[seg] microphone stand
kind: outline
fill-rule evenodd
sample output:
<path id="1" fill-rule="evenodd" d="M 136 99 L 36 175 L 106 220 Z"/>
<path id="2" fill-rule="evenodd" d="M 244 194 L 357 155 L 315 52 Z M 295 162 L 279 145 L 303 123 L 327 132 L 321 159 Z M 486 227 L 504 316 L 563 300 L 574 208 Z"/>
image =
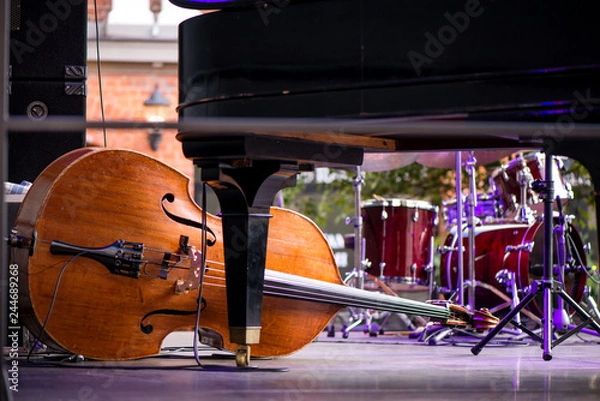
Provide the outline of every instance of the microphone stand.
<path id="1" fill-rule="evenodd" d="M 537 186 L 544 201 L 544 259 L 543 276 L 541 280 L 537 280 L 532 283 L 530 291 L 516 307 L 509 312 L 489 334 L 470 350 L 474 355 L 478 355 L 487 344 L 509 323 L 520 329 L 527 334 L 534 340 L 540 342 L 543 348 L 543 360 L 548 361 L 552 359 L 552 349 L 587 326 L 592 326 L 600 335 L 600 324 L 596 321 L 565 292 L 563 283 L 553 279 L 553 206 L 554 198 L 553 180 L 551 144 L 546 144 L 545 155 L 545 180 L 539 182 Z M 553 342 L 553 295 L 556 295 L 567 303 L 582 319 L 582 323 Z M 514 317 L 539 294 L 543 294 L 543 328 L 541 337 L 523 325 L 514 320 Z"/>

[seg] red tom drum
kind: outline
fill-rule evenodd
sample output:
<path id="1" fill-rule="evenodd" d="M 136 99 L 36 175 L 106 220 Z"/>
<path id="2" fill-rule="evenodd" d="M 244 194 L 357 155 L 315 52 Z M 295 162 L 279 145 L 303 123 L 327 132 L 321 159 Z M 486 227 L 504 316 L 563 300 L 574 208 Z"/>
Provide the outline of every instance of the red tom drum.
<path id="1" fill-rule="evenodd" d="M 474 208 L 474 217 L 484 222 L 493 221 L 501 218 L 504 212 L 500 200 L 499 196 L 492 194 L 477 194 L 476 206 Z M 443 216 L 447 229 L 453 225 L 459 224 L 457 216 L 457 198 L 443 202 L 442 209 Z M 462 214 L 463 222 L 468 214 L 469 208 L 468 200 L 465 197 L 463 201 L 463 212 Z"/>
<path id="2" fill-rule="evenodd" d="M 372 263 L 365 271 L 375 276 L 392 279 L 391 281 L 407 283 L 424 284 L 428 282 L 427 272 L 425 268 L 433 263 L 432 259 L 434 231 L 438 224 L 438 207 L 422 201 L 399 199 L 366 201 L 362 206 L 363 226 L 363 235 L 365 239 L 365 257 Z"/>
<path id="3" fill-rule="evenodd" d="M 525 296 L 520 290 L 527 289 L 533 281 L 541 279 L 543 274 L 544 232 L 543 221 L 536 221 L 533 225 L 516 223 L 482 225 L 475 228 L 475 280 L 491 285 L 511 297 L 503 285 L 499 284 L 495 277 L 498 272 L 504 269 L 514 273 L 520 300 Z M 585 266 L 587 262 L 581 237 L 573 226 L 569 226 L 566 235 L 567 260 L 578 261 L 568 266 L 564 275 L 565 290 L 577 303 L 581 300 L 586 282 L 586 275 L 580 267 L 580 262 Z M 446 239 L 441 258 L 440 275 L 441 286 L 451 289 L 456 289 L 458 280 L 456 227 L 455 226 Z M 492 308 L 506 302 L 485 288 L 477 287 L 475 294 L 475 308 Z M 464 248 L 463 259 L 464 280 L 469 280 L 467 250 L 468 245 L 468 233 L 465 228 L 462 235 Z M 528 304 L 528 310 L 542 317 L 543 299 L 540 297 Z M 557 261 L 557 243 L 553 241 L 554 247 L 553 260 L 556 267 Z M 554 271 L 555 279 L 557 274 L 555 266 Z"/>
<path id="4" fill-rule="evenodd" d="M 520 173 L 526 173 L 526 168 L 531 176 L 531 180 L 545 180 L 545 154 L 540 152 L 535 152 L 524 155 L 513 160 L 507 164 L 495 170 L 492 174 L 492 179 L 498 195 L 501 199 L 503 207 L 505 211 L 516 211 L 518 205 L 535 205 L 543 203 L 543 201 L 538 194 L 531 189 L 531 182 L 526 192 L 526 199 L 521 199 L 521 184 Z M 554 197 L 559 196 L 563 202 L 573 198 L 573 195 L 569 184 L 564 182 L 561 175 L 559 165 L 559 158 L 554 156 L 552 170 Z"/>

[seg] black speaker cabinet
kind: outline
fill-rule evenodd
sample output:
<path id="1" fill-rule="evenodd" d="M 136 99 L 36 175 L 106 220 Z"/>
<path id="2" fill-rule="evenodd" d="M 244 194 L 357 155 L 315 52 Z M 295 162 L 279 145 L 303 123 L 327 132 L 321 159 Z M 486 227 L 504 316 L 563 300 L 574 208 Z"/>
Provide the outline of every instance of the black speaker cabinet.
<path id="1" fill-rule="evenodd" d="M 87 66 L 87 0 L 11 0 L 9 110 L 11 118 L 22 118 L 39 122 L 40 130 L 34 129 L 27 132 L 9 132 L 8 163 L 8 181 L 19 183 L 24 180 L 33 181 L 46 166 L 63 154 L 71 150 L 85 146 L 85 131 L 77 132 L 45 132 L 43 122 L 45 118 L 67 116 L 85 118 Z"/>
<path id="2" fill-rule="evenodd" d="M 9 181 L 18 183 L 24 180 L 32 182 L 47 165 L 66 152 L 85 146 L 85 132 L 49 132 L 43 131 L 43 118 L 52 117 L 68 116 L 85 118 L 85 91 L 84 82 L 75 82 L 71 84 L 76 92 L 71 94 L 66 91 L 64 82 L 28 82 L 14 81 L 10 83 L 9 109 L 11 117 L 26 117 L 31 120 L 40 120 L 40 131 L 26 132 L 9 132 L 8 173 Z"/>
<path id="3" fill-rule="evenodd" d="M 11 80 L 57 80 L 74 79 L 73 74 L 79 75 L 79 79 L 85 79 L 85 71 L 80 71 L 86 65 L 87 51 L 87 0 L 11 0 L 10 54 Z"/>

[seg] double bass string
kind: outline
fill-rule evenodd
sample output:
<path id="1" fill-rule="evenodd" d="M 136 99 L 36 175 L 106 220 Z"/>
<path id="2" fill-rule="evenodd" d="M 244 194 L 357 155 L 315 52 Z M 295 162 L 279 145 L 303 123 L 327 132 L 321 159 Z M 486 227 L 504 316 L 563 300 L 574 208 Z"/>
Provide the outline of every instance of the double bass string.
<path id="1" fill-rule="evenodd" d="M 294 299 L 348 306 L 390 311 L 444 318 L 449 317 L 446 309 L 420 302 L 415 302 L 394 296 L 366 291 L 336 283 L 324 282 L 297 275 L 268 270 L 265 273 L 264 291 L 266 295 L 277 296 Z M 203 284 L 213 288 L 226 288 L 225 266 L 223 262 L 206 259 L 206 252 L 203 252 L 203 270 L 199 283 L 201 288 Z M 165 268 L 163 258 L 146 258 L 143 262 L 143 275 L 153 279 L 161 279 L 158 275 L 149 273 L 149 266 L 156 266 L 157 271 Z M 186 254 L 178 254 L 179 260 L 168 265 L 168 271 L 176 270 L 189 271 L 190 267 L 185 264 L 192 259 Z M 177 275 L 175 279 L 166 279 L 173 283 L 182 277 Z M 167 253 L 156 249 L 145 248 L 149 251 Z M 204 278 L 209 280 L 204 284 Z M 84 252 L 79 256 L 86 256 Z"/>
<path id="2" fill-rule="evenodd" d="M 360 301 L 344 293 L 346 286 L 339 284 L 311 282 L 304 287 L 292 284 L 286 279 L 281 279 L 276 271 L 266 273 L 265 289 L 269 295 L 289 298 L 311 300 L 316 302 L 331 303 L 342 305 L 351 305 L 361 301 L 361 306 L 370 307 L 369 299 Z M 207 258 L 203 263 L 206 280 L 201 279 L 199 282 L 213 288 L 226 288 L 225 263 Z M 154 279 L 161 279 L 157 272 L 164 267 L 162 258 L 144 258 L 142 271 L 144 276 Z M 169 264 L 168 271 L 174 270 L 189 271 L 190 267 L 185 264 L 192 259 L 186 254 L 176 254 L 181 260 Z M 385 309 L 397 309 L 400 302 L 394 297 L 385 303 Z M 173 278 L 167 278 L 167 281 L 172 283 L 183 277 L 177 276 Z M 292 280 L 302 280 L 302 276 L 289 275 Z M 145 248 L 150 251 L 164 253 L 164 251 L 153 248 Z M 157 274 L 152 274 L 151 266 L 155 266 Z M 359 295 L 363 295 L 368 298 L 368 292 L 361 291 Z M 379 306 L 383 306 L 380 300 L 374 300 Z M 80 256 L 86 256 L 84 251 Z M 407 305 L 400 305 L 403 309 Z M 91 266 L 86 266 L 89 270 Z"/>

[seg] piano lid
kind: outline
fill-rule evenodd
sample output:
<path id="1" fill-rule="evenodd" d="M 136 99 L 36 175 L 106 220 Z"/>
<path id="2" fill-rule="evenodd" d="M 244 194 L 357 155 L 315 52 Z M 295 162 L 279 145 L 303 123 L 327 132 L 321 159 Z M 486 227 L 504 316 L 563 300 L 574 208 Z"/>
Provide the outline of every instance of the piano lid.
<path id="1" fill-rule="evenodd" d="M 172 4 L 185 8 L 204 10 L 214 10 L 228 8 L 239 8 L 250 7 L 255 9 L 262 13 L 268 15 L 273 13 L 277 14 L 280 12 L 292 2 L 305 1 L 311 1 L 316 2 L 325 0 L 169 0 Z"/>
<path id="2" fill-rule="evenodd" d="M 554 120 L 561 109 L 567 111 L 574 106 L 587 111 L 600 92 L 600 27 L 597 22 L 594 1 L 482 1 L 330 0 L 326 1 L 291 1 L 279 12 L 264 16 L 254 8 L 230 8 L 190 19 L 180 24 L 180 117 L 233 116 L 299 118 L 327 117 L 354 118 L 464 115 L 468 120 L 475 115 L 494 114 L 494 120 Z"/>
<path id="3" fill-rule="evenodd" d="M 264 9 L 270 4 L 278 8 L 281 8 L 290 3 L 290 0 L 169 0 L 172 4 L 185 8 L 204 10 L 212 10 L 233 7 L 247 7 L 251 6 L 260 9 Z"/>

